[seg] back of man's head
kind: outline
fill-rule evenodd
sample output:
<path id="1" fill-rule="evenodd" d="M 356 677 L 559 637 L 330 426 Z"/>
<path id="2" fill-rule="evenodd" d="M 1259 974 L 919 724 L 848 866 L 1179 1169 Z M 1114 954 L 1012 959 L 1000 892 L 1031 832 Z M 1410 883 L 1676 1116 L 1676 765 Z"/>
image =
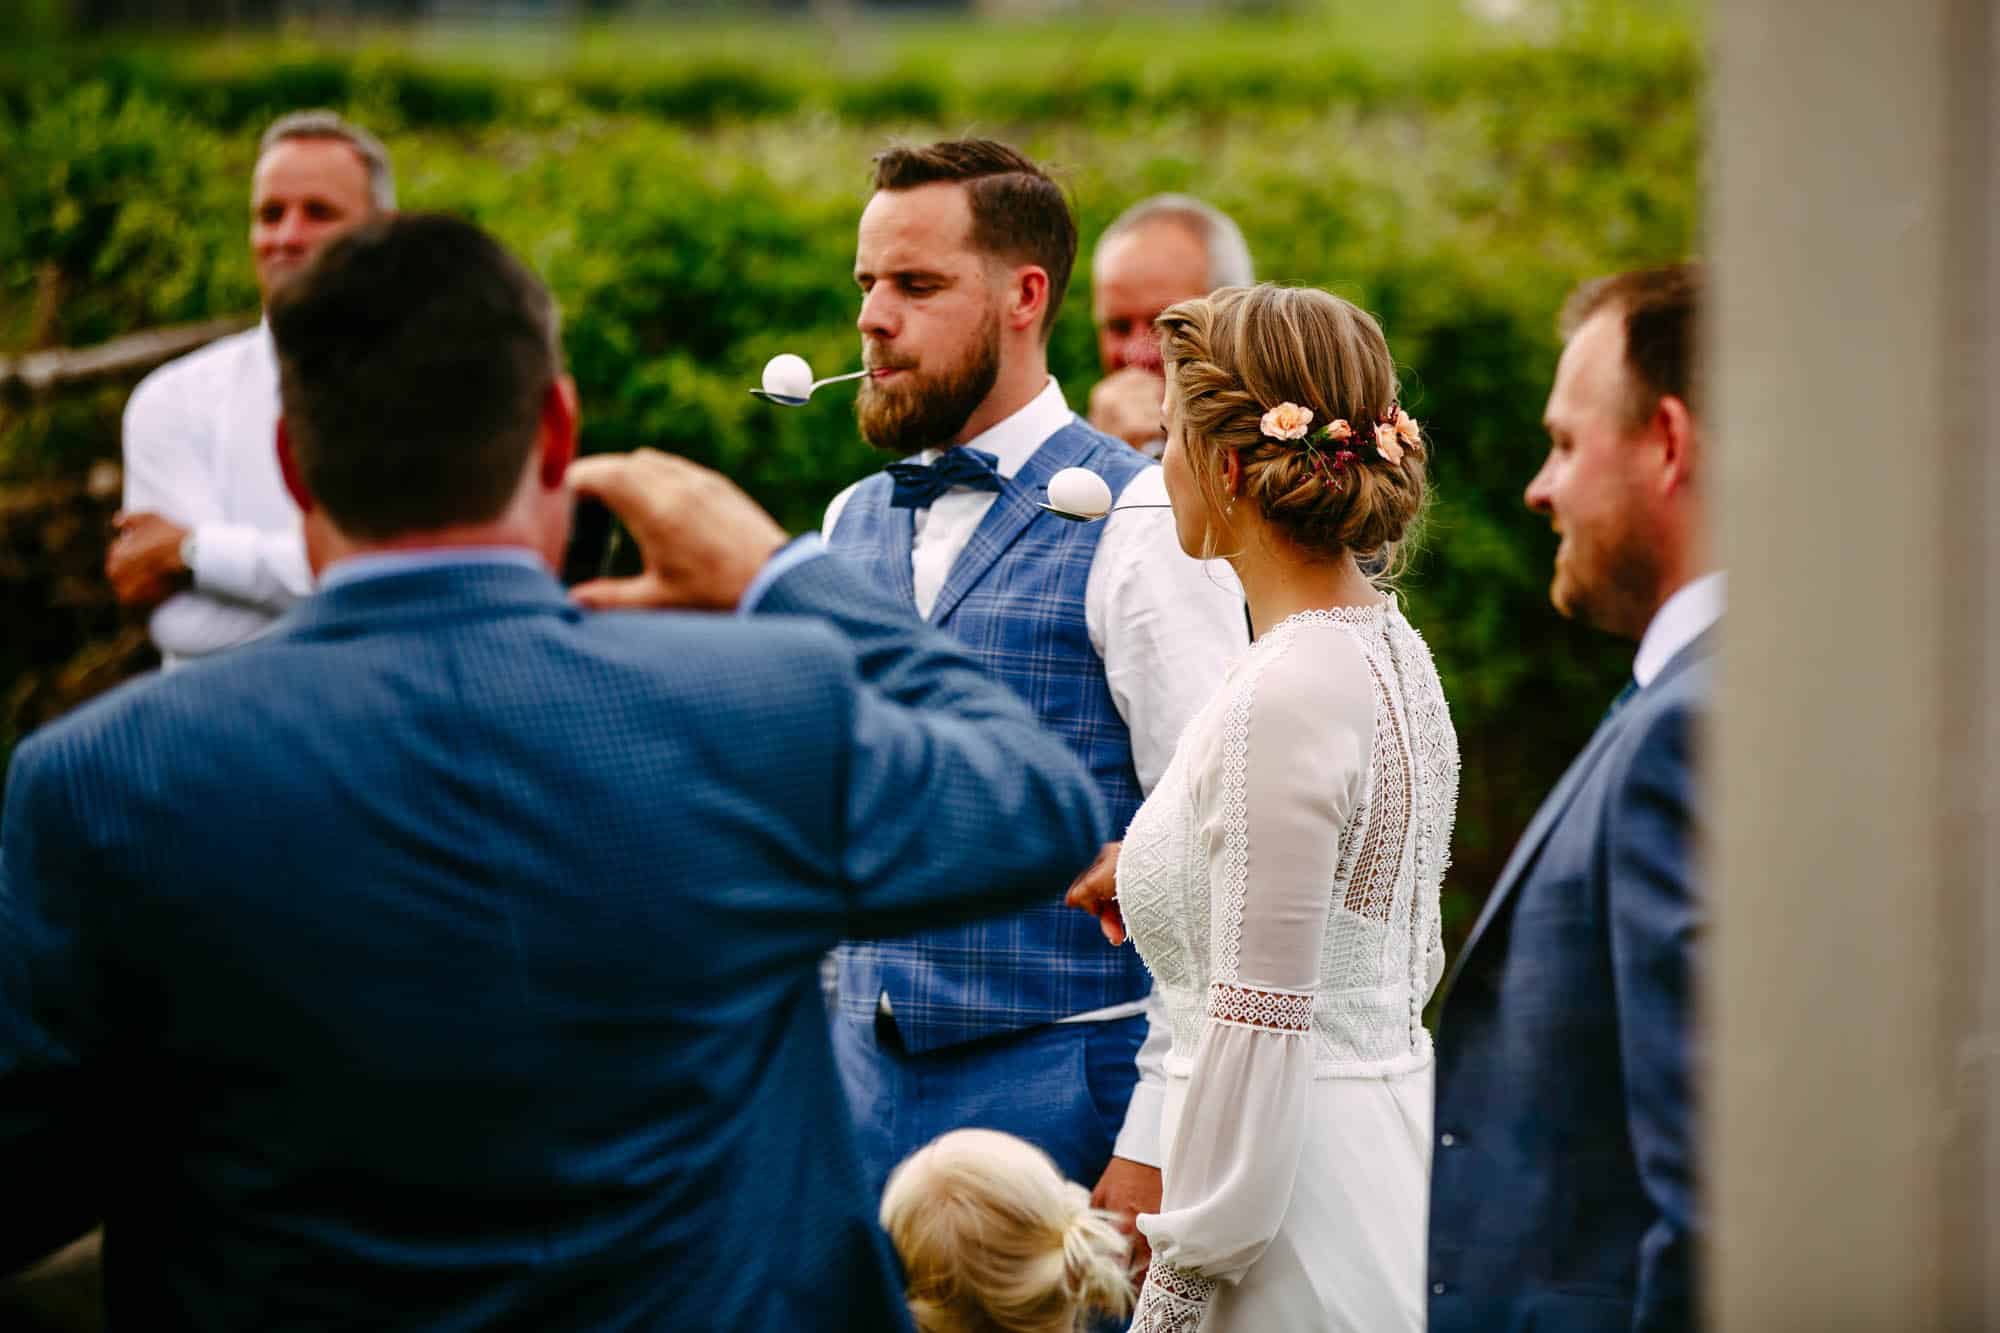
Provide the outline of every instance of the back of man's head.
<path id="1" fill-rule="evenodd" d="M 1064 193 L 1040 166 L 1008 145 L 994 140 L 973 138 L 938 142 L 927 146 L 897 146 L 876 155 L 873 185 L 877 191 L 901 191 L 939 182 L 962 183 L 967 193 L 972 219 L 971 243 L 978 249 L 1008 263 L 1031 263 L 1044 269 L 1048 280 L 1048 300 L 1042 323 L 1044 338 L 1053 326 L 1071 275 L 1078 245 L 1075 221 Z"/>
<path id="2" fill-rule="evenodd" d="M 300 478 L 335 526 L 352 538 L 375 540 L 496 519 L 507 509 L 536 443 L 544 400 L 560 373 L 557 313 L 549 293 L 530 271 L 477 226 L 447 216 L 415 214 L 375 219 L 338 238 L 273 298 L 268 313 L 278 358 L 284 423 Z"/>

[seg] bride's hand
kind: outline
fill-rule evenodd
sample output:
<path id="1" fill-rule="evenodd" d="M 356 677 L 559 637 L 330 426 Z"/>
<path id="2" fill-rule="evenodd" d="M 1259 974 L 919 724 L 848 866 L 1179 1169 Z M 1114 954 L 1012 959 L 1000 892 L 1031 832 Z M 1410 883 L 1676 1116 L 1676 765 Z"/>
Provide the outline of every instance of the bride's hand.
<path id="1" fill-rule="evenodd" d="M 1106 843 L 1091 865 L 1076 878 L 1066 893 L 1065 904 L 1087 912 L 1096 917 L 1107 940 L 1115 947 L 1123 944 L 1127 938 L 1126 931 L 1116 894 L 1116 869 L 1120 847 L 1119 843 Z"/>

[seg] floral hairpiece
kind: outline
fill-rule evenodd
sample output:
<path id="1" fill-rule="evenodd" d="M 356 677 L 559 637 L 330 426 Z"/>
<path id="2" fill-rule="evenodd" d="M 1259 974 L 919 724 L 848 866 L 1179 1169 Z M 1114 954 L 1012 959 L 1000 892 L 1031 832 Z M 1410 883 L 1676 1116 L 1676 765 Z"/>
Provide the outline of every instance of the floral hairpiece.
<path id="1" fill-rule="evenodd" d="M 1335 476 L 1360 458 L 1352 446 L 1358 441 L 1356 428 L 1345 419 L 1336 419 L 1312 429 L 1313 410 L 1288 401 L 1266 411 L 1259 422 L 1262 435 L 1278 441 L 1297 441 L 1307 451 L 1313 467 L 1329 488 L 1335 485 Z M 1382 460 L 1394 466 L 1402 462 L 1406 448 L 1422 455 L 1423 447 L 1419 425 L 1397 405 L 1392 404 L 1384 415 L 1373 423 L 1369 441 Z"/>

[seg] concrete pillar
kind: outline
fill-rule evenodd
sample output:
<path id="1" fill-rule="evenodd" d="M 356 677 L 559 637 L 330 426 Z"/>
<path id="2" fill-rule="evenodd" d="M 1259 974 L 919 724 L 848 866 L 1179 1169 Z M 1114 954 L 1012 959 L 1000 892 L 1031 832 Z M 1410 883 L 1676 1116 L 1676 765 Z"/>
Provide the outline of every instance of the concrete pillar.
<path id="1" fill-rule="evenodd" d="M 2000 1328 L 2000 1228 L 1996 1228 L 2000 1009 L 2000 809 L 2000 653 L 2000 554 L 1985 532 L 2000 495 L 1996 256 L 2000 201 L 1988 163 L 1996 124 L 1994 22 L 1981 0 L 1852 0 L 1812 5 L 1738 0 L 1716 5 L 1711 242 L 1718 286 L 1710 356 L 1721 547 L 1732 580 L 1718 723 L 1710 739 L 1713 922 L 1706 1006 L 1710 1309 L 1724 1330 Z"/>

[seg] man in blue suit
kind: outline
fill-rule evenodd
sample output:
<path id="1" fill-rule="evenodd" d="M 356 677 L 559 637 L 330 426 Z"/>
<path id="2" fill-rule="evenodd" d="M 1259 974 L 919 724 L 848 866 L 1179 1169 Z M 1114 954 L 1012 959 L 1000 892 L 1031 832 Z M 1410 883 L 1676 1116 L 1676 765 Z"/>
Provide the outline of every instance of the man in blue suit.
<path id="1" fill-rule="evenodd" d="M 409 216 L 368 224 L 333 245 L 272 303 L 284 408 L 279 447 L 321 589 L 268 635 L 230 654 L 129 687 L 28 739 L 13 760 L 0 844 L 0 1272 L 104 1218 L 110 1321 L 150 1329 L 890 1329 L 907 1326 L 899 1278 L 863 1184 L 816 982 L 817 959 L 842 935 L 901 932 L 1018 906 L 1091 854 L 1105 833 L 1102 803 L 1085 769 L 953 644 L 783 532 L 737 489 L 694 465 L 649 454 L 575 464 L 575 390 L 561 373 L 552 301 L 530 273 L 469 223 Z M 691 603 L 750 615 L 588 614 L 550 576 L 569 531 L 570 480 L 624 512 L 648 561 L 644 576 L 582 590 L 595 605 Z"/>
<path id="2" fill-rule="evenodd" d="M 1693 750 L 1710 689 L 1723 576 L 1711 568 L 1701 506 L 1705 478 L 1696 359 L 1703 273 L 1688 265 L 1603 278 L 1578 290 L 1565 312 L 1566 343 L 1544 419 L 1553 445 L 1526 498 L 1561 534 L 1550 596 L 1558 610 L 1639 642 L 1631 683 L 1527 828 L 1459 956 L 1441 1009 L 1429 1245 L 1430 1327 L 1435 1332 L 1676 1330 L 1697 1326 L 1693 989 L 1703 914 L 1691 866 L 1699 813 Z"/>

